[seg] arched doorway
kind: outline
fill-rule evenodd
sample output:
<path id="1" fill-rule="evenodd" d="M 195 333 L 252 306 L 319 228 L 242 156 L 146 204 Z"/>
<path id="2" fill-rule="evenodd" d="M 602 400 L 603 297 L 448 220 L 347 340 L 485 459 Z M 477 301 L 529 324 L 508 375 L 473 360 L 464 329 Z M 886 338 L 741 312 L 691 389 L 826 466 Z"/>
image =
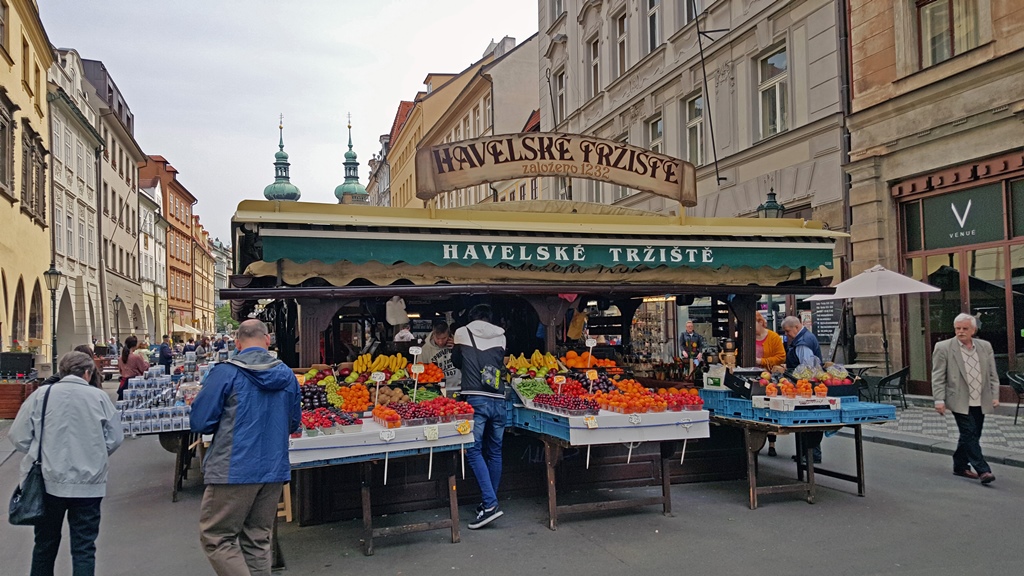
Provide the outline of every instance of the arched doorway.
<path id="1" fill-rule="evenodd" d="M 24 342 L 26 338 L 26 311 L 23 281 L 19 278 L 15 293 L 13 307 L 10 322 L 11 333 L 10 340 L 11 347 L 17 341 L 19 347 L 23 347 L 26 343 Z"/>
<path id="2" fill-rule="evenodd" d="M 132 333 L 137 335 L 141 333 L 144 327 L 143 324 L 144 317 L 138 304 L 134 304 L 131 311 L 132 325 Z"/>
<path id="3" fill-rule="evenodd" d="M 126 305 L 122 302 L 116 305 L 114 312 L 114 321 L 110 327 L 118 342 L 123 342 L 125 337 L 131 332 L 131 322 Z"/>
<path id="4" fill-rule="evenodd" d="M 152 309 L 148 304 L 146 307 L 146 330 L 145 339 L 150 342 L 153 342 L 155 334 L 154 314 Z"/>
<path id="5" fill-rule="evenodd" d="M 59 355 L 69 351 L 82 342 L 77 342 L 77 337 L 75 323 L 75 318 L 70 290 L 65 289 L 62 294 L 59 301 L 57 315 L 57 351 Z"/>
<path id="6" fill-rule="evenodd" d="M 29 312 L 28 335 L 30 339 L 42 340 L 44 336 L 44 311 L 40 283 L 36 281 L 33 288 Z"/>

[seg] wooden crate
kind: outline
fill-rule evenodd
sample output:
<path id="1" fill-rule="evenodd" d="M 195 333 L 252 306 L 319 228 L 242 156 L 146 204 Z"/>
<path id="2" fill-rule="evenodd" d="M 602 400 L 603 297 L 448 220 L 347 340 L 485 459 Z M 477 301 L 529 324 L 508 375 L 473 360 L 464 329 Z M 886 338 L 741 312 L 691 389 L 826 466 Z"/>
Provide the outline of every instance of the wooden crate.
<path id="1" fill-rule="evenodd" d="M 12 419 L 16 416 L 23 402 L 38 386 L 36 382 L 28 383 L 19 382 L 17 383 L 0 383 L 0 418 L 5 419 Z"/>

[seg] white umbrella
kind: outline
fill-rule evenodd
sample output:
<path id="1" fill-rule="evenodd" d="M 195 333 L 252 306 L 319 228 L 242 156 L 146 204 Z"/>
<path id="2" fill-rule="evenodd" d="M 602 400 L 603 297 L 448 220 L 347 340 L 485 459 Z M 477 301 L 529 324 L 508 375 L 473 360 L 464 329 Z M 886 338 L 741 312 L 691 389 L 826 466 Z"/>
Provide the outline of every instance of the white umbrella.
<path id="1" fill-rule="evenodd" d="M 837 285 L 835 294 L 819 294 L 808 297 L 807 301 L 846 299 L 865 297 L 878 297 L 879 299 L 883 330 L 882 334 L 886 365 L 886 373 L 890 372 L 890 365 L 883 296 L 931 292 L 939 292 L 941 289 L 889 270 L 879 265 L 877 265 Z"/>

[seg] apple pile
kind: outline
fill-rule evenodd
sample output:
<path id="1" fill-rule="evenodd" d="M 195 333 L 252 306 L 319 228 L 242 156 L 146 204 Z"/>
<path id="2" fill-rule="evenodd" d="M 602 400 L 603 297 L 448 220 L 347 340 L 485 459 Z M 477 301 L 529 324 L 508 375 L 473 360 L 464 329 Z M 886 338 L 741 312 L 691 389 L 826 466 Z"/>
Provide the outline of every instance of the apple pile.
<path id="1" fill-rule="evenodd" d="M 659 395 L 667 402 L 667 408 L 672 411 L 691 410 L 700 410 L 703 406 L 703 400 L 699 395 L 697 388 L 689 388 L 679 392 L 659 391 Z"/>

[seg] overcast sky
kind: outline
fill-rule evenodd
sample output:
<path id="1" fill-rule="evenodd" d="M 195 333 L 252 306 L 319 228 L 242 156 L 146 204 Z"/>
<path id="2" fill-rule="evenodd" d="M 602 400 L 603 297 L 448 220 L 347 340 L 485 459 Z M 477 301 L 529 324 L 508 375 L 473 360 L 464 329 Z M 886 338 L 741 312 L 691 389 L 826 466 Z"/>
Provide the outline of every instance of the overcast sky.
<path id="1" fill-rule="evenodd" d="M 303 201 L 336 203 L 332 190 L 344 181 L 343 155 L 347 148 L 346 113 L 352 113 L 354 151 L 358 153 L 360 183 L 367 185 L 369 158 L 379 150 L 379 136 L 389 131 L 400 100 L 412 100 L 429 72 L 459 72 L 481 57 L 489 42 L 507 35 L 521 42 L 537 31 L 537 2 L 530 0 L 77 0 L 38 0 L 42 21 L 52 44 L 60 48 L 74 48 L 86 59 L 103 60 L 135 116 L 135 136 L 145 153 L 164 155 L 178 171 L 179 179 L 199 200 L 196 210 L 211 235 L 228 241 L 230 218 L 241 199 L 263 198 L 262 189 L 273 181 L 273 155 L 278 149 L 278 115 L 284 113 L 285 149 L 290 155 L 292 182 L 300 188 Z"/>

